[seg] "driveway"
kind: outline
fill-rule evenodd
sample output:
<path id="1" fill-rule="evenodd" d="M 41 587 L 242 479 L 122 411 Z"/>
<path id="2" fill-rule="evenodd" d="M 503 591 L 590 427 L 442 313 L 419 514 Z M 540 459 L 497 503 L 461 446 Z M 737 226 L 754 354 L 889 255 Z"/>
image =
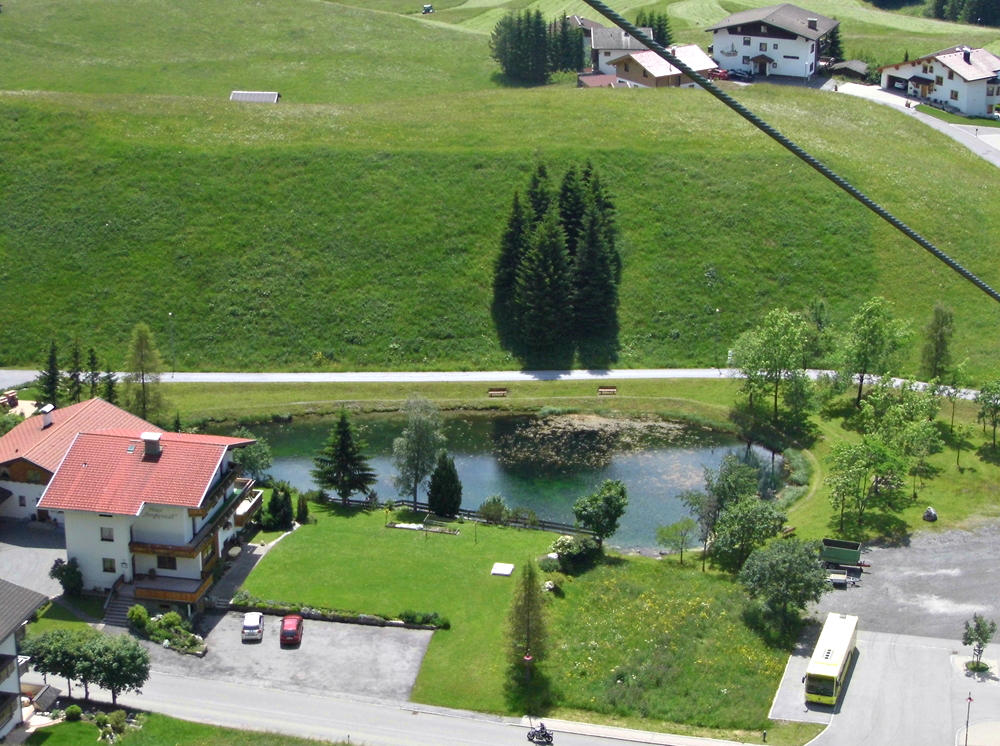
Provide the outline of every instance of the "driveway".
<path id="1" fill-rule="evenodd" d="M 49 524 L 27 521 L 0 520 L 0 578 L 4 579 L 43 594 L 51 598 L 61 595 L 62 589 L 58 582 L 48 577 L 48 572 L 56 558 L 66 559 L 65 538 L 62 528 Z"/>
<path id="2" fill-rule="evenodd" d="M 242 613 L 230 612 L 223 614 L 206 614 L 200 624 L 200 629 L 207 632 L 208 653 L 202 658 L 184 655 L 149 644 L 153 672 L 229 682 L 245 682 L 250 686 L 304 692 L 340 693 L 383 700 L 404 701 L 408 699 L 432 634 L 428 631 L 305 620 L 303 639 L 299 646 L 282 648 L 279 643 L 280 616 L 265 615 L 264 640 L 258 644 L 241 642 Z"/>

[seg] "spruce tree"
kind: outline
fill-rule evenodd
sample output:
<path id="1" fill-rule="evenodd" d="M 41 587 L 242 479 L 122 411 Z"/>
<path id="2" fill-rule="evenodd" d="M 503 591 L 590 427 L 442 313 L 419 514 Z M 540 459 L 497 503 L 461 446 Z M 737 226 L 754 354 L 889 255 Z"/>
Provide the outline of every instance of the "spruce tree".
<path id="1" fill-rule="evenodd" d="M 835 26 L 829 33 L 825 40 L 825 55 L 837 61 L 844 60 L 844 52 L 840 35 L 839 26 Z"/>
<path id="2" fill-rule="evenodd" d="M 540 85 L 548 82 L 550 73 L 548 49 L 548 29 L 540 10 L 526 11 L 528 47 L 524 50 L 526 66 L 524 81 L 531 84 Z"/>
<path id="3" fill-rule="evenodd" d="M 164 405 L 160 384 L 160 375 L 163 366 L 160 354 L 155 346 L 151 330 L 145 323 L 140 322 L 133 328 L 129 354 L 125 366 L 125 409 L 144 419 L 154 417 L 160 412 Z"/>
<path id="4" fill-rule="evenodd" d="M 520 323 L 520 336 L 525 346 L 536 358 L 549 359 L 563 355 L 569 342 L 572 320 L 572 288 L 569 259 L 566 252 L 564 235 L 558 220 L 558 213 L 554 206 L 545 214 L 532 236 L 517 277 L 517 299 Z"/>
<path id="5" fill-rule="evenodd" d="M 113 369 L 107 365 L 107 369 L 102 378 L 102 398 L 110 404 L 117 404 L 118 399 L 116 387 L 116 375 Z"/>
<path id="6" fill-rule="evenodd" d="M 101 378 L 101 371 L 96 352 L 92 347 L 88 349 L 88 362 L 87 360 L 88 372 L 86 378 L 89 385 L 89 394 L 90 398 L 96 397 L 98 393 L 98 388 Z"/>
<path id="7" fill-rule="evenodd" d="M 617 313 L 618 307 L 618 291 L 610 261 L 610 254 L 605 244 L 606 238 L 596 206 L 591 202 L 585 214 L 573 270 L 574 293 L 573 300 L 575 334 L 582 353 L 586 347 L 593 353 L 596 346 L 608 351 L 616 346 L 618 327 Z"/>
<path id="8" fill-rule="evenodd" d="M 516 191 L 505 231 L 501 239 L 500 250 L 494 269 L 493 292 L 493 316 L 501 342 L 506 348 L 516 341 L 517 320 L 516 287 L 517 273 L 527 246 L 528 234 L 528 217 L 521 205 L 519 196 Z"/>
<path id="9" fill-rule="evenodd" d="M 653 14 L 648 25 L 652 28 L 654 41 L 664 47 L 670 46 L 673 42 L 672 31 L 670 27 L 669 18 L 666 13 L 661 13 L 657 14 Z"/>
<path id="10" fill-rule="evenodd" d="M 598 175 L 588 161 L 581 176 L 585 186 L 589 192 L 598 216 L 603 237 L 604 247 L 608 254 L 608 261 L 613 273 L 615 284 L 621 283 L 622 260 L 617 247 L 617 228 L 614 205 L 603 186 Z"/>
<path id="11" fill-rule="evenodd" d="M 69 368 L 66 375 L 66 387 L 68 399 L 77 404 L 81 399 L 83 383 L 83 366 L 80 347 L 78 340 L 74 340 L 71 350 Z"/>
<path id="12" fill-rule="evenodd" d="M 528 218 L 528 224 L 530 228 L 534 228 L 546 213 L 552 200 L 552 194 L 547 169 L 543 163 L 539 163 L 530 181 L 527 193 L 528 204 L 530 211 Z"/>
<path id="13" fill-rule="evenodd" d="M 59 368 L 57 348 L 55 341 L 51 341 L 46 366 L 40 373 L 39 378 L 39 383 L 44 401 L 56 407 L 58 406 L 60 378 L 61 376 Z"/>
<path id="14" fill-rule="evenodd" d="M 572 257 L 576 254 L 578 237 L 581 231 L 586 205 L 585 191 L 575 167 L 571 166 L 566 172 L 563 178 L 558 196 L 560 221 L 565 235 L 566 252 Z"/>
<path id="15" fill-rule="evenodd" d="M 544 599 L 536 567 L 533 561 L 528 560 L 522 567 L 517 579 L 508 618 L 508 634 L 509 652 L 511 664 L 517 667 L 537 663 L 545 658 L 547 634 L 544 610 Z"/>
<path id="16" fill-rule="evenodd" d="M 347 505 L 351 494 L 355 492 L 366 492 L 377 480 L 376 474 L 369 465 L 367 457 L 363 453 L 364 443 L 356 439 L 346 411 L 341 411 L 336 427 L 332 430 L 327 441 L 321 450 L 314 458 L 315 467 L 312 471 L 312 476 L 321 487 L 332 489 L 339 495 L 344 505 Z"/>
<path id="17" fill-rule="evenodd" d="M 428 503 L 431 511 L 435 514 L 441 516 L 452 517 L 456 515 L 461 506 L 462 498 L 462 488 L 453 459 L 443 451 L 439 454 L 436 467 L 430 478 L 428 490 Z"/>

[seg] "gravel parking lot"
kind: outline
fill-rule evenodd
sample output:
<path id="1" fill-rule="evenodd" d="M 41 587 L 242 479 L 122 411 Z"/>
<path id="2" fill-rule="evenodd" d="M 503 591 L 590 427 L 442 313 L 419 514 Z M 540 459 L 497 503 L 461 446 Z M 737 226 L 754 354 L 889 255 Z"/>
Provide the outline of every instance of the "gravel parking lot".
<path id="1" fill-rule="evenodd" d="M 859 586 L 828 592 L 812 611 L 815 617 L 823 620 L 830 611 L 859 615 L 859 629 L 960 640 L 964 622 L 976 613 L 1000 620 L 1000 601 L 996 593 L 1000 576 L 1000 563 L 997 555 L 1000 548 L 1000 526 L 990 524 L 971 531 L 951 531 L 939 533 L 921 533 L 914 536 L 908 546 L 889 548 L 874 547 L 864 552 L 863 559 L 872 565 L 864 571 Z"/>
<path id="2" fill-rule="evenodd" d="M 280 617 L 265 615 L 263 641 L 243 643 L 241 639 L 242 613 L 208 614 L 200 626 L 209 630 L 206 638 L 210 649 L 203 659 L 150 645 L 153 671 L 233 682 L 245 682 L 249 685 L 313 692 L 317 691 L 346 693 L 364 697 L 404 701 L 408 698 L 432 634 L 428 631 L 305 620 L 302 643 L 298 646 L 282 648 L 279 644 Z"/>

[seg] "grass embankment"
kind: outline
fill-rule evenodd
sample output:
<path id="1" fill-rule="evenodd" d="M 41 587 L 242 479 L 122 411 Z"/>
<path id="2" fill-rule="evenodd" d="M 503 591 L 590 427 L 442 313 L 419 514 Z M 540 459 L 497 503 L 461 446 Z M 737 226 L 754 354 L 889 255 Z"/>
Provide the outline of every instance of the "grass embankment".
<path id="1" fill-rule="evenodd" d="M 104 611 L 103 607 L 104 599 L 95 597 L 83 597 L 72 599 L 62 596 L 57 601 L 50 601 L 39 610 L 36 621 L 32 622 L 29 627 L 29 634 L 39 634 L 56 629 L 75 629 L 90 622 L 103 618 Z"/>
<path id="2" fill-rule="evenodd" d="M 147 713 L 143 715 L 142 729 L 127 731 L 114 742 L 130 746 L 241 746 L 248 743 L 258 744 L 262 746 L 308 746 L 327 742 L 270 733 L 224 728 L 181 720 L 158 714 Z M 26 742 L 30 746 L 76 746 L 97 741 L 98 729 L 93 723 L 84 721 L 62 723 L 36 731 Z M 344 742 L 336 742 L 342 746 Z"/>
<path id="3" fill-rule="evenodd" d="M 629 722 L 635 727 L 677 729 L 673 721 L 723 729 L 764 728 L 770 700 L 782 670 L 786 651 L 767 647 L 740 619 L 742 592 L 728 578 L 639 557 L 610 557 L 606 563 L 573 578 L 555 574 L 563 593 L 550 597 L 552 641 L 550 657 L 538 667 L 558 704 L 551 714 L 594 719 L 603 722 Z M 385 528 L 383 511 L 368 514 L 334 508 L 319 512 L 316 523 L 302 527 L 267 554 L 244 586 L 257 597 L 393 615 L 407 609 L 438 613 L 449 618 L 451 629 L 435 632 L 412 695 L 415 701 L 482 711 L 520 713 L 518 697 L 507 696 L 504 635 L 513 579 L 489 575 L 493 562 L 508 561 L 519 565 L 544 553 L 555 537 L 549 533 L 460 524 L 457 536 Z M 287 577 L 299 577 L 294 594 L 288 590 Z"/>
<path id="4" fill-rule="evenodd" d="M 26 0 L 5 20 L 7 85 L 22 92 L 0 94 L 0 146 L 7 155 L 0 183 L 5 195 L 0 246 L 11 268 L 0 276 L 0 290 L 14 298 L 6 318 L 21 334 L 0 344 L 0 356 L 7 365 L 39 365 L 52 338 L 65 350 L 75 337 L 112 365 L 122 360 L 132 324 L 150 322 L 169 367 L 188 369 L 422 369 L 516 367 L 517 362 L 499 347 L 488 312 L 491 265 L 512 193 L 524 188 L 536 160 L 545 159 L 558 177 L 564 165 L 592 160 L 618 205 L 623 257 L 620 364 L 628 367 L 722 364 L 735 336 L 772 306 L 805 307 L 816 295 L 827 298 L 834 320 L 843 324 L 863 299 L 880 292 L 896 301 L 899 314 L 921 326 L 942 297 L 956 309 L 956 354 L 983 376 L 998 362 L 995 310 L 974 290 L 700 91 L 580 91 L 567 83 L 536 90 L 504 89 L 493 79 L 486 35 L 447 25 L 447 7 L 429 21 L 370 9 L 282 2 L 278 10 L 222 3 L 206 11 L 186 0 L 174 5 L 77 2 L 53 6 Z M 996 171 L 946 139 L 882 106 L 814 91 L 756 85 L 735 94 L 995 286 L 987 236 L 1000 232 L 1000 218 L 991 202 Z M 280 106 L 234 106 L 223 100 L 231 88 L 275 88 L 285 94 Z M 929 23 L 932 34 L 964 28 L 878 13 L 896 24 Z M 934 190 L 913 191 L 928 172 L 936 174 Z M 414 12 L 410 4 L 384 3 L 384 10 Z M 208 11 L 214 39 L 203 36 Z M 152 40 L 149 28 L 171 31 Z"/>

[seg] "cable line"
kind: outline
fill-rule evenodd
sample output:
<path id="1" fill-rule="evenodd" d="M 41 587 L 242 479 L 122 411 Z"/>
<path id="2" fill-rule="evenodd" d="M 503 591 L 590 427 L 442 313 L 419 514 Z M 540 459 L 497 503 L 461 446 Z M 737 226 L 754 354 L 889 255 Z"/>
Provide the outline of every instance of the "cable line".
<path id="1" fill-rule="evenodd" d="M 784 147 L 888 223 L 904 234 L 960 275 L 971 282 L 996 301 L 1000 302 L 1000 294 L 976 275 L 957 262 L 937 247 L 805 150 L 687 65 L 600 0 L 582 0 L 588 5 L 689 77 L 693 81 L 738 114 Z"/>

